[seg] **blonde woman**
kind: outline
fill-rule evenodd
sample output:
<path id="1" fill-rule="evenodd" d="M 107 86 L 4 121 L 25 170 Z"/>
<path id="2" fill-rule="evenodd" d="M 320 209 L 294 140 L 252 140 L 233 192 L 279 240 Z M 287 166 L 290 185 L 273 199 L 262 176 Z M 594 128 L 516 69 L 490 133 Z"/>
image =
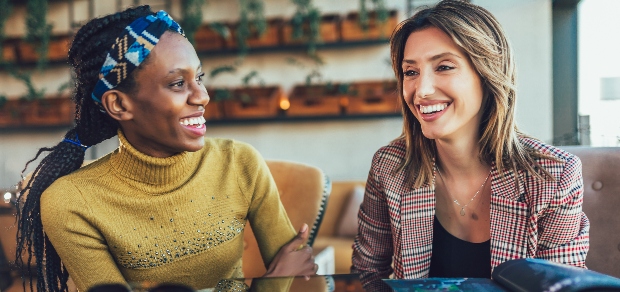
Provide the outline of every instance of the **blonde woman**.
<path id="1" fill-rule="evenodd" d="M 391 58 L 398 85 L 404 120 L 404 134 L 377 151 L 372 161 L 364 199 L 359 212 L 360 227 L 353 248 L 353 272 L 359 273 L 367 288 L 376 279 L 389 278 L 454 277 L 490 277 L 492 269 L 504 261 L 517 258 L 539 258 L 584 267 L 588 250 L 589 222 L 582 210 L 583 190 L 580 160 L 575 156 L 523 134 L 516 127 L 514 117 L 516 96 L 515 69 L 510 46 L 500 25 L 493 15 L 483 8 L 463 1 L 448 0 L 420 11 L 397 27 L 391 38 Z"/>

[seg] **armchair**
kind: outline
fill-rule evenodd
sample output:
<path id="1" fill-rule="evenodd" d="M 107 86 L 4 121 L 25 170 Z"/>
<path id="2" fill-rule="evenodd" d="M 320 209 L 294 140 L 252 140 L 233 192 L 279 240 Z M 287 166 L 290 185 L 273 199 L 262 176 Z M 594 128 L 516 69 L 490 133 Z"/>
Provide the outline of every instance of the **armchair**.
<path id="1" fill-rule="evenodd" d="M 331 189 L 331 183 L 329 179 L 319 168 L 295 162 L 287 161 L 268 160 L 267 164 L 278 188 L 282 203 L 293 226 L 297 230 L 306 222 L 309 227 L 309 237 L 306 245 L 312 246 L 318 232 L 323 216 Z M 250 224 L 246 224 L 244 235 L 243 270 L 245 277 L 260 277 L 266 272 L 260 252 L 253 233 L 251 229 Z"/>
<path id="2" fill-rule="evenodd" d="M 583 210 L 590 220 L 590 248 L 586 260 L 586 265 L 589 269 L 620 278 L 620 216 L 618 216 L 618 208 L 620 204 L 620 147 L 594 147 L 568 146 L 561 148 L 579 157 L 582 163 L 584 190 Z"/>

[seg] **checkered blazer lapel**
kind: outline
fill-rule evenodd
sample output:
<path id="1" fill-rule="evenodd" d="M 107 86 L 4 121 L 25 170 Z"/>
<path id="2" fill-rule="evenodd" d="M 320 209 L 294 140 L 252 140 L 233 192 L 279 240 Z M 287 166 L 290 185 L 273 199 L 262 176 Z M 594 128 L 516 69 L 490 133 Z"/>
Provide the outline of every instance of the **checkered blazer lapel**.
<path id="1" fill-rule="evenodd" d="M 401 232 L 404 240 L 400 241 L 401 254 L 403 269 L 403 278 L 418 278 L 427 276 L 429 270 L 432 251 L 433 229 L 433 220 L 435 213 L 435 180 L 433 176 L 433 182 L 430 184 L 426 184 L 418 188 L 414 188 L 404 194 L 401 199 Z"/>
<path id="2" fill-rule="evenodd" d="M 495 163 L 493 163 L 491 177 L 491 201 L 490 205 L 491 211 L 491 266 L 494 267 L 510 259 L 525 258 L 528 254 L 528 239 L 529 211 L 524 180 L 524 175 L 523 171 L 519 171 L 515 174 L 513 170 L 509 169 L 503 169 L 503 177 L 497 169 Z"/>

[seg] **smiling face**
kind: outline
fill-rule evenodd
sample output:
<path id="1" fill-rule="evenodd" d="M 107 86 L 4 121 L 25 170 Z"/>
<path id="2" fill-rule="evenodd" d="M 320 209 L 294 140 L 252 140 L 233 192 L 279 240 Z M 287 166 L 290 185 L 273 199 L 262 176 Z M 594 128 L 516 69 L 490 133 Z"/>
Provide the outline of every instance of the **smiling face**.
<path id="1" fill-rule="evenodd" d="M 430 139 L 442 139 L 447 141 L 467 137 L 479 137 L 478 129 L 482 115 L 483 90 L 480 78 L 467 55 L 446 33 L 434 26 L 410 33 L 405 45 L 402 64 L 403 76 L 403 97 L 409 109 L 420 123 L 424 136 Z"/>
<path id="2" fill-rule="evenodd" d="M 128 112 L 127 118 L 119 121 L 127 140 L 138 150 L 148 155 L 156 157 L 168 157 L 183 151 L 196 151 L 204 147 L 205 121 L 203 117 L 205 107 L 210 100 L 202 81 L 204 75 L 200 61 L 193 47 L 187 39 L 177 33 L 166 32 L 161 37 L 141 69 L 135 72 L 136 87 L 128 95 L 128 100 L 125 105 Z"/>

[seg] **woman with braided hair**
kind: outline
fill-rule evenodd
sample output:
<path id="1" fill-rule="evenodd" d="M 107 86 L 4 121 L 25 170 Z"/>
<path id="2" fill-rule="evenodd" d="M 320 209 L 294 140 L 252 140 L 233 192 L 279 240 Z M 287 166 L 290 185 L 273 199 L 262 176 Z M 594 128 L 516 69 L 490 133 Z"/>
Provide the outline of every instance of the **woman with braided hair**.
<path id="1" fill-rule="evenodd" d="M 55 147 L 40 149 L 33 161 L 43 152 L 50 152 L 36 168 L 22 191 L 26 198 L 19 211 L 17 259 L 28 252 L 27 266 L 36 261 L 38 291 L 66 291 L 69 274 L 81 292 L 102 284 L 124 284 L 145 281 L 182 284 L 197 289 L 215 286 L 220 278 L 242 278 L 243 227 L 249 219 L 267 268 L 267 276 L 310 275 L 317 272 L 309 247 L 298 248 L 308 235 L 307 224 L 296 234 L 280 202 L 276 186 L 264 161 L 254 148 L 244 143 L 222 139 L 205 138 L 204 109 L 210 99 L 202 82 L 204 75 L 199 58 L 180 27 L 164 12 L 153 13 L 147 5 L 91 20 L 77 32 L 70 49 L 69 60 L 76 77 L 74 96 L 76 107 L 75 125 Z M 118 149 L 83 168 L 84 150 L 116 135 L 121 143 Z"/>

